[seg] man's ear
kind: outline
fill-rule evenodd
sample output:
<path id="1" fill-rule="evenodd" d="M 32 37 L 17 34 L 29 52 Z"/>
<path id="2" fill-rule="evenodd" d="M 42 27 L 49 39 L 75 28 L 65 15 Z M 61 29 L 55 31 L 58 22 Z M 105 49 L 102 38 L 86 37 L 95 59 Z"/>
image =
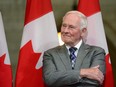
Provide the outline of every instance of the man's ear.
<path id="1" fill-rule="evenodd" d="M 87 36 L 88 33 L 86 28 L 83 28 L 82 31 L 82 35 L 80 36 L 84 37 L 82 36 Z"/>
<path id="2" fill-rule="evenodd" d="M 87 28 L 83 28 L 82 31 L 81 38 L 82 36 L 83 41 L 87 42 L 86 41 L 88 33 Z"/>

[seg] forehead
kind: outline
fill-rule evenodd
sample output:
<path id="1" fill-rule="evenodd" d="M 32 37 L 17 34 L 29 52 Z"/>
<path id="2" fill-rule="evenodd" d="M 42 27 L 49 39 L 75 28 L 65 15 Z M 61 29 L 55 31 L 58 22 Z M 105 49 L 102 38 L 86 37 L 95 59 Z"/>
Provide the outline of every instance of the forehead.
<path id="1" fill-rule="evenodd" d="M 65 15 L 63 19 L 63 23 L 64 22 L 77 23 L 81 22 L 80 21 L 80 17 L 76 14 L 70 14 L 72 13 Z"/>

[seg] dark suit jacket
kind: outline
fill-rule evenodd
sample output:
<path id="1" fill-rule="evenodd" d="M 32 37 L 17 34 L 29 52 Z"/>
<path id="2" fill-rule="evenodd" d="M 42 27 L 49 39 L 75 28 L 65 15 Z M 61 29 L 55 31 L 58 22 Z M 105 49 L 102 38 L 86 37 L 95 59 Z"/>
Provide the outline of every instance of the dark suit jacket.
<path id="1" fill-rule="evenodd" d="M 98 81 L 86 78 L 80 78 L 80 69 L 84 68 L 88 68 L 93 67 L 97 65 L 100 65 L 100 69 L 103 73 L 104 75 L 105 73 L 105 52 L 102 48 L 94 46 L 92 46 L 82 43 L 82 44 L 78 52 L 78 56 L 77 57 L 75 66 L 74 70 L 72 70 L 71 63 L 67 49 L 65 45 L 56 47 L 49 50 L 44 53 L 43 60 L 43 77 L 46 84 L 50 87 L 100 87 L 99 83 Z"/>

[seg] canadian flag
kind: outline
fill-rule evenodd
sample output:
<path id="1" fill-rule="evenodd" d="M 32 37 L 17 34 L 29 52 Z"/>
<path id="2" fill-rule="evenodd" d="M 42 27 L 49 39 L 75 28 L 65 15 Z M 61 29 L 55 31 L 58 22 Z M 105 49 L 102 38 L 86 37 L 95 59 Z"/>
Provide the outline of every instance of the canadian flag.
<path id="1" fill-rule="evenodd" d="M 108 50 L 106 39 L 103 25 L 101 12 L 100 11 L 100 7 L 99 0 L 79 0 L 77 9 L 86 15 L 88 20 L 88 29 L 87 27 L 88 31 L 88 34 L 86 43 L 93 45 L 99 46 L 105 49 L 106 53 L 106 73 L 104 82 L 103 87 L 114 87 L 114 81 L 113 77 L 112 66 L 110 60 L 110 56 Z"/>
<path id="2" fill-rule="evenodd" d="M 2 18 L 1 13 L 0 11 L 0 87 L 12 87 L 12 73 L 10 61 L 8 50 L 6 40 L 4 29 Z"/>
<path id="3" fill-rule="evenodd" d="M 58 39 L 56 26 L 52 9 L 51 1 L 49 0 L 27 0 L 26 11 L 25 18 L 24 29 L 23 33 L 21 46 L 19 56 L 18 65 L 16 75 L 15 87 L 44 87 L 44 83 L 42 77 L 42 62 L 43 52 L 48 49 L 57 46 L 59 44 Z"/>

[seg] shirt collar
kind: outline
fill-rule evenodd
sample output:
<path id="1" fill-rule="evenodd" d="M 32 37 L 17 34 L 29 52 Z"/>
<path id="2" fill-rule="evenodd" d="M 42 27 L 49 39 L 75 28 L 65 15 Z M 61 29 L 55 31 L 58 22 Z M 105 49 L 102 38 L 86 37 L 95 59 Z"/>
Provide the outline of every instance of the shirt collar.
<path id="1" fill-rule="evenodd" d="M 74 47 L 75 47 L 79 50 L 80 47 L 82 43 L 82 39 L 81 39 L 78 44 L 75 45 Z M 71 48 L 70 47 L 70 46 L 65 44 L 67 49 Z"/>

